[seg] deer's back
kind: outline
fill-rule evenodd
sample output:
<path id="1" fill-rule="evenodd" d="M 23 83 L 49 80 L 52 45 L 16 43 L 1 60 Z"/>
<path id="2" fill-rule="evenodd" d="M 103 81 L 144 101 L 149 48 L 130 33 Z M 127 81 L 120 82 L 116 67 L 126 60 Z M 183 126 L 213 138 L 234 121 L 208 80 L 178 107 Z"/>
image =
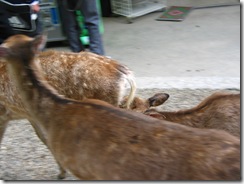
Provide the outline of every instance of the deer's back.
<path id="1" fill-rule="evenodd" d="M 241 124 L 240 115 L 240 94 L 230 94 L 212 103 L 212 104 L 206 113 L 206 116 L 209 116 L 206 124 L 206 128 L 215 128 L 225 130 L 231 133 L 236 136 L 240 137 L 240 122 Z"/>
<path id="2" fill-rule="evenodd" d="M 164 121 L 159 121 L 139 113 L 130 113 L 123 110 L 108 107 L 102 107 L 98 105 L 91 105 L 88 103 L 81 107 L 78 105 L 70 104 L 68 109 L 59 107 L 57 113 L 63 116 L 54 120 L 57 124 L 52 129 L 50 140 L 51 147 L 57 154 L 58 158 L 64 166 L 72 170 L 79 178 L 92 179 L 102 179 L 109 180 L 113 179 L 124 180 L 176 180 L 180 179 L 184 180 L 199 179 L 240 179 L 240 153 L 239 140 L 233 136 L 222 131 L 214 130 L 203 130 L 189 127 Z M 65 160 L 63 160 L 65 154 Z"/>
<path id="3" fill-rule="evenodd" d="M 119 67 L 124 67 L 113 60 L 90 53 L 82 52 L 78 54 L 65 52 L 49 51 L 40 53 L 39 57 L 41 66 L 48 82 L 61 94 L 69 98 L 80 100 L 87 98 L 94 98 L 106 101 L 117 106 L 123 94 L 123 89 L 125 84 L 125 80 L 120 72 L 118 71 Z M 8 74 L 7 70 L 6 63 L 0 61 L 0 102 L 5 106 L 11 109 L 16 115 L 21 113 L 23 116 L 27 116 L 26 110 L 18 93 L 16 87 Z M 130 71 L 126 67 L 123 69 Z"/>
<path id="4" fill-rule="evenodd" d="M 61 52 L 52 51 L 48 51 L 42 53 L 39 57 L 41 61 L 41 65 L 48 81 L 52 86 L 59 90 L 59 94 L 64 94 L 66 97 L 71 98 L 78 100 L 85 98 L 94 98 L 103 100 L 108 102 L 114 105 L 118 105 L 118 101 L 120 100 L 120 91 L 124 86 L 126 84 L 123 75 L 119 70 L 120 67 L 124 67 L 129 73 L 129 69 L 121 65 L 115 61 L 101 56 L 86 52 L 75 53 Z"/>
<path id="5" fill-rule="evenodd" d="M 153 109 L 146 112 L 147 116 L 156 113 L 155 117 L 159 119 L 166 119 L 166 120 L 185 125 L 198 128 L 217 129 L 225 130 L 233 135 L 240 137 L 240 94 L 220 93 L 215 93 L 204 100 L 197 106 L 193 108 L 185 110 L 175 111 L 170 112 L 162 111 L 158 111 Z"/>

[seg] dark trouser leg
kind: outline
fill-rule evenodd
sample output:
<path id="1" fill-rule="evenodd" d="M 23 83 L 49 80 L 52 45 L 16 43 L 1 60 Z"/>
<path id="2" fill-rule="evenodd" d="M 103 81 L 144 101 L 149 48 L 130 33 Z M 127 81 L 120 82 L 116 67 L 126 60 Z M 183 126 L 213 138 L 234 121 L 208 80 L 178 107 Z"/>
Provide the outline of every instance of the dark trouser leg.
<path id="1" fill-rule="evenodd" d="M 104 55 L 104 51 L 103 44 L 100 32 L 99 31 L 99 15 L 96 3 L 96 0 L 82 0 L 81 9 L 81 11 L 84 17 L 85 21 L 89 34 L 90 43 L 89 48 L 91 52 L 101 55 Z"/>
<path id="2" fill-rule="evenodd" d="M 75 12 L 66 10 L 66 6 L 63 1 L 59 1 L 59 9 L 62 21 L 64 31 L 66 36 L 67 36 L 71 50 L 74 52 L 79 52 L 84 50 L 84 46 L 82 44 L 80 40 L 80 28 L 77 22 Z"/>

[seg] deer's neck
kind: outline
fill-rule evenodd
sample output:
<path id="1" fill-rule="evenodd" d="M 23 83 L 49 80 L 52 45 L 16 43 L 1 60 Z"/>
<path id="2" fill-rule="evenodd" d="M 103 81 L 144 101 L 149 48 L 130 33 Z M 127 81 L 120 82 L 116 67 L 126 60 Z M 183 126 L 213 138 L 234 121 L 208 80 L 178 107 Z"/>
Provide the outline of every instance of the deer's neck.
<path id="1" fill-rule="evenodd" d="M 205 120 L 202 118 L 208 118 L 203 115 L 204 112 L 195 111 L 187 110 L 182 110 L 184 111 L 170 112 L 162 112 L 162 116 L 163 115 L 165 120 L 177 123 L 184 125 L 185 125 L 198 128 L 202 128 L 203 124 L 201 122 L 207 121 L 207 119 Z"/>
<path id="2" fill-rule="evenodd" d="M 40 74 L 41 69 L 37 61 L 33 61 L 28 63 L 20 61 L 13 61 L 8 66 L 12 76 L 17 88 L 17 93 L 19 93 L 22 99 L 23 103 L 31 115 L 38 119 L 50 119 L 49 114 L 55 109 L 56 101 L 64 102 L 65 104 L 65 99 L 57 93 L 55 89 L 53 89 L 50 85 L 46 83 L 44 77 Z"/>

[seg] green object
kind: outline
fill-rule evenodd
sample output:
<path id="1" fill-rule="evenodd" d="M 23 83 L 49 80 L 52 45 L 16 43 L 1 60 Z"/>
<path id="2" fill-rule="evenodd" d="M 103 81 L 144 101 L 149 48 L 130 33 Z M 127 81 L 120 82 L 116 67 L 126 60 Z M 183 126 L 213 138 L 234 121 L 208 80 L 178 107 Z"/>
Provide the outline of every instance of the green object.
<path id="1" fill-rule="evenodd" d="M 89 45 L 89 33 L 86 27 L 85 26 L 84 21 L 84 17 L 80 11 L 76 11 L 77 19 L 79 25 L 82 31 L 81 32 L 80 38 L 83 45 Z M 104 32 L 104 28 L 101 16 L 101 7 L 100 0 L 97 0 L 96 2 L 99 14 L 99 20 L 100 18 L 99 25 L 99 30 L 100 34 L 103 34 Z"/>

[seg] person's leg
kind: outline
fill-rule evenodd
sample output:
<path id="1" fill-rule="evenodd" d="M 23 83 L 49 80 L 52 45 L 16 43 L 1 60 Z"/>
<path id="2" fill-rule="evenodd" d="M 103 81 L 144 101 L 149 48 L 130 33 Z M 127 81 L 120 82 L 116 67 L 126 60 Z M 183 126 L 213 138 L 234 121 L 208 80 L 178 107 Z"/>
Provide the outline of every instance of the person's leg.
<path id="1" fill-rule="evenodd" d="M 64 4 L 64 1 L 58 1 L 59 5 L 60 16 L 61 16 L 63 27 L 66 36 L 67 36 L 71 50 L 74 52 L 78 52 L 86 50 L 84 48 L 84 47 L 81 42 L 80 37 L 80 28 L 77 22 L 75 12 L 69 11 L 68 12 L 66 4 Z"/>
<path id="2" fill-rule="evenodd" d="M 99 15 L 97 7 L 96 0 L 82 0 L 81 9 L 81 11 L 83 15 L 85 20 L 85 24 L 87 27 L 89 34 L 90 43 L 89 44 L 89 48 L 91 52 L 101 55 L 104 55 L 104 51 L 103 44 L 100 32 L 99 31 Z"/>
<path id="3" fill-rule="evenodd" d="M 36 29 L 35 30 L 30 32 L 22 31 L 18 31 L 19 34 L 24 34 L 31 37 L 34 37 L 38 35 L 42 34 L 42 23 L 39 19 L 38 17 L 35 21 L 36 27 Z"/>
<path id="4" fill-rule="evenodd" d="M 36 21 L 36 31 L 35 31 L 37 36 L 38 35 L 39 35 L 43 33 L 43 28 L 44 30 L 43 25 L 43 24 L 40 19 L 41 18 L 37 18 Z M 40 17 L 40 13 L 38 13 L 38 17 Z"/>

